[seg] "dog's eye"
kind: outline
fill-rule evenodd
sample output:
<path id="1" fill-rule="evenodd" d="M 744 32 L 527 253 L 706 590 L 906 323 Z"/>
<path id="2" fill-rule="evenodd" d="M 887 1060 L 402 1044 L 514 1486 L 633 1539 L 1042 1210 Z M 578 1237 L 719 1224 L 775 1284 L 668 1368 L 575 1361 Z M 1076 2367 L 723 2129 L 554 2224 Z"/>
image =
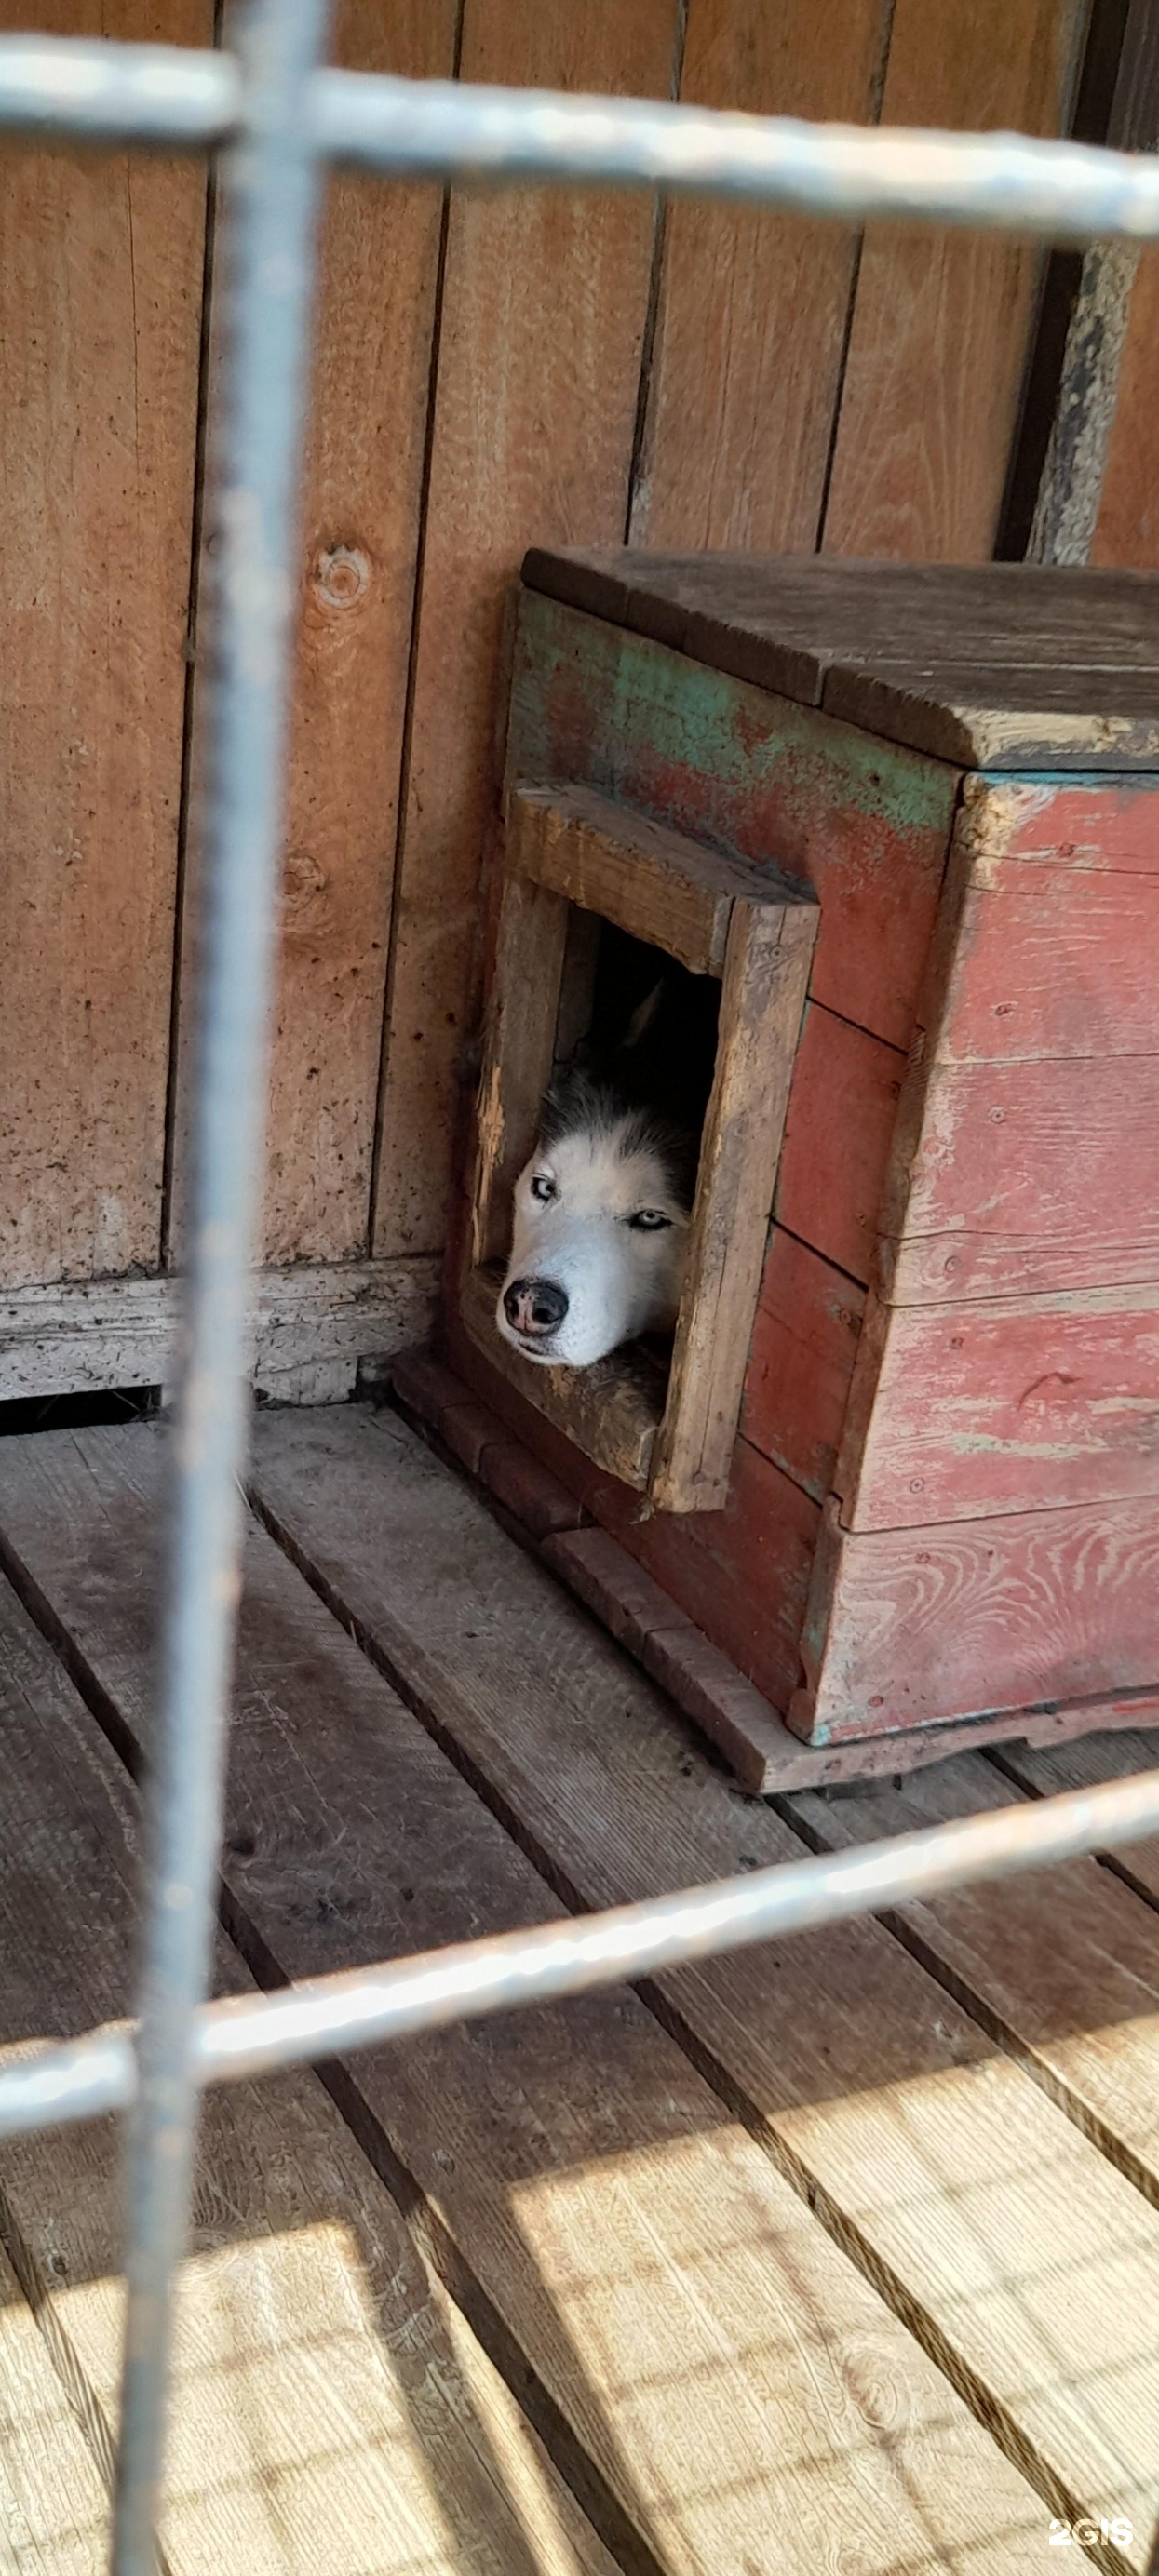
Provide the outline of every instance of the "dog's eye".
<path id="1" fill-rule="evenodd" d="M 663 1212 L 653 1209 L 642 1209 L 625 1220 L 632 1229 L 644 1232 L 662 1230 L 671 1227 L 672 1220 Z"/>
<path id="2" fill-rule="evenodd" d="M 530 1185 L 532 1197 L 542 1203 L 548 1203 L 556 1197 L 556 1185 L 548 1175 L 540 1174 L 534 1177 Z"/>

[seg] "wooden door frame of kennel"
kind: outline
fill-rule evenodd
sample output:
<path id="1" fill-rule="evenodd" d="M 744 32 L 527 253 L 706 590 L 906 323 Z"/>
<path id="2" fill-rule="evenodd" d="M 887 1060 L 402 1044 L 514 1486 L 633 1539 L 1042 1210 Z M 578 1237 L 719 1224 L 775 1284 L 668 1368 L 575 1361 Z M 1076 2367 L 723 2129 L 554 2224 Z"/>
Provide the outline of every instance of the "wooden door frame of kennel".
<path id="1" fill-rule="evenodd" d="M 506 800 L 503 888 L 486 1022 L 470 1200 L 459 1292 L 462 1322 L 490 1362 L 589 1458 L 668 1513 L 720 1509 L 726 1494 L 789 1094 L 819 917 L 815 897 L 777 876 L 700 844 L 584 787 L 514 783 Z M 669 1372 L 633 1346 L 584 1371 L 533 1365 L 505 1343 L 493 1320 L 515 1181 L 534 1146 L 541 1105 L 572 1010 L 576 947 L 567 934 L 577 914 L 603 919 L 722 985 L 716 1067 L 702 1135 L 685 1283 Z"/>

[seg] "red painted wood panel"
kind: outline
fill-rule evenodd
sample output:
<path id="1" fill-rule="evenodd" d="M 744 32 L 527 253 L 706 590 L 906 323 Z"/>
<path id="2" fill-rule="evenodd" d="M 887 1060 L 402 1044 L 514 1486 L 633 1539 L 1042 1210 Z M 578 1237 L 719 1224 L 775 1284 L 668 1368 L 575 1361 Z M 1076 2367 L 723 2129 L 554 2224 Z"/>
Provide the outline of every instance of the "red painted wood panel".
<path id="1" fill-rule="evenodd" d="M 508 754 L 509 775 L 583 780 L 701 839 L 782 869 L 817 892 L 822 915 L 811 986 L 814 998 L 898 1048 L 908 1047 L 941 885 L 957 790 L 957 773 L 947 766 L 878 742 L 841 723 L 699 664 L 642 637 L 530 592 L 521 601 Z"/>
<path id="2" fill-rule="evenodd" d="M 877 1241 L 883 1186 L 905 1068 L 903 1056 L 866 1032 L 811 1002 L 807 1008 L 791 1091 L 775 1199 L 775 1215 L 779 1224 L 864 1285 L 870 1280 Z"/>
<path id="3" fill-rule="evenodd" d="M 890 1300 L 902 1304 L 1116 1286 L 1159 1280 L 1159 1054 L 1138 1058 L 1053 1059 L 1007 1064 L 934 1065 L 928 1077 L 902 1238 L 885 1262 Z"/>
<path id="4" fill-rule="evenodd" d="M 1024 866 L 1011 860 L 994 889 L 972 890 L 967 899 L 947 1007 L 938 1042 L 938 1059 L 954 1061 L 1039 1056 L 1131 1055 L 1151 1052 L 1159 1039 L 1159 876 Z"/>
<path id="5" fill-rule="evenodd" d="M 744 1440 L 737 1440 L 728 1501 L 723 1511 L 689 1517 L 658 1514 L 643 1523 L 625 1514 L 621 1487 L 598 1492 L 588 1501 L 596 1516 L 778 1709 L 784 1710 L 800 1676 L 799 1642 L 820 1518 L 818 1506 L 793 1482 Z"/>
<path id="6" fill-rule="evenodd" d="M 890 1309 L 874 1305 L 867 1320 L 836 1482 L 845 1527 L 855 1530 L 902 1528 L 1159 1493 L 1159 1288 L 1146 1289 Z"/>
<path id="7" fill-rule="evenodd" d="M 970 781 L 951 866 L 946 909 L 953 923 L 953 945 L 931 1052 L 940 1061 L 1149 1053 L 1159 1044 L 1159 793 L 1152 784 L 1113 801 L 1100 789 L 1055 794 L 987 785 Z"/>
<path id="8" fill-rule="evenodd" d="M 967 800 L 973 803 L 985 797 L 1003 816 L 1002 848 L 1023 863 L 1141 874 L 1159 874 L 1159 786 L 1153 777 L 1141 775 L 1132 779 L 1048 783 L 971 781 Z"/>
<path id="9" fill-rule="evenodd" d="M 865 1292 L 849 1276 L 778 1226 L 771 1231 L 753 1336 L 741 1416 L 741 1433 L 820 1504 L 830 1489 L 857 1350 Z"/>
<path id="10" fill-rule="evenodd" d="M 1148 1499 L 1052 1510 L 914 1531 L 840 1534 L 832 1504 L 827 1507 L 801 1645 L 809 1690 L 799 1695 L 788 1713 L 796 1731 L 817 1742 L 928 1725 L 975 1714 L 1114 1695 L 1159 1681 L 1159 1501 Z"/>

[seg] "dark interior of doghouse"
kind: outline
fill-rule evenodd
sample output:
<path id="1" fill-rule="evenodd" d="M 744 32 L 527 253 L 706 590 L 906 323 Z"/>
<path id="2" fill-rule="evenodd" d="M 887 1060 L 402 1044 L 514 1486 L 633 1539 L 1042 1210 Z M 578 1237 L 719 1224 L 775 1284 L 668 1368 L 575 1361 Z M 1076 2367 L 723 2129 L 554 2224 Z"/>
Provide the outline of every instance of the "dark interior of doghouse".
<path id="1" fill-rule="evenodd" d="M 674 1102 L 674 1113 L 699 1137 L 713 1079 L 719 1016 L 720 985 L 714 977 L 693 974 L 664 952 L 595 915 L 572 907 L 556 1044 L 556 1062 L 561 1063 L 577 1044 L 585 1044 L 598 1060 L 621 1046 L 634 1020 L 661 984 L 672 1005 L 664 1017 L 663 1056 L 658 1068 L 666 1096 Z"/>
<path id="2" fill-rule="evenodd" d="M 622 1041 L 638 1011 L 662 981 L 672 993 L 673 1008 L 667 1024 L 670 1035 L 670 1058 L 660 1068 L 679 1096 L 679 1114 L 696 1134 L 700 1133 L 714 1073 L 721 987 L 714 977 L 692 974 L 663 950 L 629 934 L 610 922 L 573 904 L 569 909 L 569 926 L 555 1048 L 556 1065 L 563 1065 L 581 1044 L 596 1057 L 608 1056 Z"/>
<path id="3" fill-rule="evenodd" d="M 694 1180 L 702 1130 L 715 1071 L 721 985 L 715 977 L 694 974 L 661 949 L 578 906 L 571 906 L 555 1046 L 555 1068 L 559 1071 L 574 1060 L 600 1068 L 614 1062 L 617 1083 L 622 1082 L 630 1105 L 650 1108 L 684 1132 L 689 1144 L 690 1179 Z M 625 1039 L 659 987 L 661 999 L 635 1044 L 625 1047 Z M 666 1366 L 671 1343 L 650 1335 L 647 1349 Z"/>

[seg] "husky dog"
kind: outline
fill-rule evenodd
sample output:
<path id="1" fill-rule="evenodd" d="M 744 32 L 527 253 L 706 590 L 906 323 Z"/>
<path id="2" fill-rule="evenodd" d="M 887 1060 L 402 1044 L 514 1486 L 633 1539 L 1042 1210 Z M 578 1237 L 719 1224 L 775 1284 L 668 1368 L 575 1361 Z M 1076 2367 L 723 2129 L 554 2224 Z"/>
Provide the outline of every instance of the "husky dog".
<path id="1" fill-rule="evenodd" d="M 701 983 L 677 967 L 665 975 L 637 1009 L 621 1042 L 602 1056 L 582 1048 L 555 1080 L 543 1104 L 536 1150 L 515 1184 L 512 1251 L 495 1316 L 500 1333 L 525 1356 L 544 1365 L 585 1367 L 641 1333 L 672 1331 L 684 1281 L 701 1118 L 707 1091 L 701 1047 L 680 1018 L 680 986 Z"/>

